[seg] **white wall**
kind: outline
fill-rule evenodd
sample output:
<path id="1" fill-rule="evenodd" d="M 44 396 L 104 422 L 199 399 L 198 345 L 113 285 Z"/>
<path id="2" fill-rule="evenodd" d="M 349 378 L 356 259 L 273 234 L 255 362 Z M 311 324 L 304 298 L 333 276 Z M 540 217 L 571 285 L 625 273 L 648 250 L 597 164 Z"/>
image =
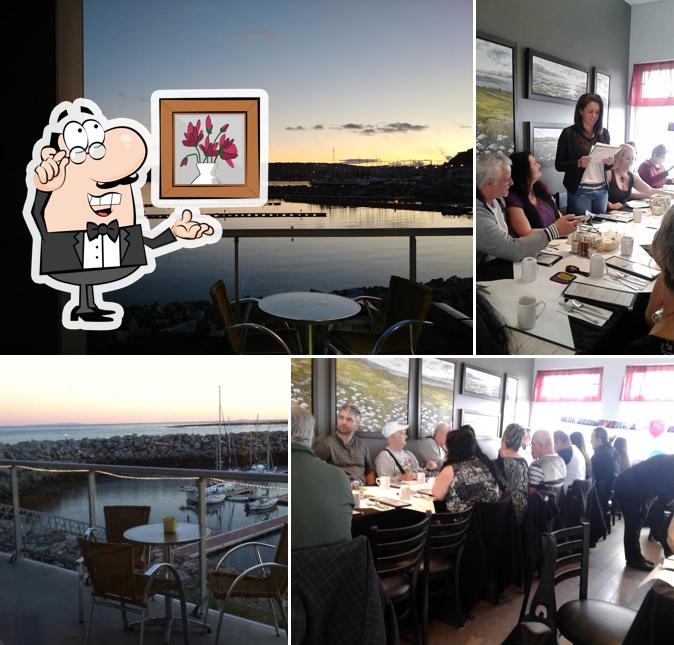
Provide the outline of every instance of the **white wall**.
<path id="1" fill-rule="evenodd" d="M 666 427 L 674 426 L 674 403 L 620 402 L 620 395 L 625 369 L 629 365 L 672 364 L 674 361 L 656 357 L 630 357 L 595 358 L 578 356 L 571 359 L 537 358 L 534 362 L 534 371 L 550 369 L 574 369 L 592 367 L 604 367 L 602 401 L 597 403 L 532 403 L 531 427 L 535 429 L 544 428 L 552 431 L 560 429 L 567 432 L 582 431 L 589 447 L 590 434 L 594 426 L 588 425 L 565 423 L 561 421 L 561 417 L 571 417 L 577 419 L 602 419 L 620 421 L 636 425 L 636 430 L 608 429 L 610 436 L 622 436 L 627 439 L 630 456 L 633 460 L 648 458 L 655 450 L 674 454 L 674 433 L 665 433 L 656 438 L 652 437 L 649 431 L 649 425 L 652 420 L 662 420 Z M 674 393 L 674 377 L 670 377 L 672 381 L 671 388 Z"/>
<path id="2" fill-rule="evenodd" d="M 631 81 L 631 70 L 634 63 L 642 63 L 674 59 L 674 40 L 672 30 L 674 26 L 674 0 L 660 0 L 656 2 L 632 6 L 629 51 L 629 76 Z"/>

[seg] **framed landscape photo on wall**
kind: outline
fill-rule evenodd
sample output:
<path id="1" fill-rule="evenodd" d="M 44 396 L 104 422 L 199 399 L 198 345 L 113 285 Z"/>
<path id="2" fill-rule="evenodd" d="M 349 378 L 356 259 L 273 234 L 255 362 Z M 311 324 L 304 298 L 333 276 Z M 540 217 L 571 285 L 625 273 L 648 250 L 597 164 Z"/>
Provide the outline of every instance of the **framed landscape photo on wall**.
<path id="1" fill-rule="evenodd" d="M 462 380 L 462 394 L 494 399 L 501 399 L 502 378 L 501 375 L 467 365 L 463 363 Z"/>
<path id="2" fill-rule="evenodd" d="M 495 437 L 499 436 L 500 422 L 500 415 L 462 409 L 459 412 L 459 427 L 465 425 L 469 425 L 474 429 L 476 436 L 491 436 Z"/>
<path id="3" fill-rule="evenodd" d="M 547 123 L 539 123 L 525 122 L 525 140 L 528 146 L 528 150 L 534 155 L 542 167 L 554 167 L 557 145 L 561 131 L 567 126 L 563 124 Z"/>
<path id="4" fill-rule="evenodd" d="M 152 201 L 155 206 L 174 205 L 178 202 L 197 206 L 220 205 L 243 206 L 260 206 L 266 202 L 268 170 L 268 124 L 267 93 L 261 90 L 159 90 L 152 93 L 152 131 L 156 152 L 152 176 Z"/>
<path id="5" fill-rule="evenodd" d="M 528 48 L 527 53 L 527 68 L 528 72 L 527 87 L 527 98 L 540 100 L 575 104 L 580 96 L 588 91 L 589 79 L 589 74 L 586 68 Z"/>
<path id="6" fill-rule="evenodd" d="M 608 129 L 608 122 L 610 99 L 610 82 L 611 78 L 609 74 L 594 67 L 592 69 L 592 91 L 597 94 L 602 98 L 604 105 L 604 121 L 603 125 Z"/>
<path id="7" fill-rule="evenodd" d="M 505 375 L 505 384 L 503 396 L 501 420 L 502 424 L 501 429 L 501 434 L 509 424 L 514 423 L 516 419 L 516 414 L 518 387 L 518 379 L 512 376 Z"/>
<path id="8" fill-rule="evenodd" d="M 515 150 L 516 145 L 515 128 L 515 64 L 516 44 L 478 32 L 476 38 L 476 153 L 498 150 L 510 156 Z"/>

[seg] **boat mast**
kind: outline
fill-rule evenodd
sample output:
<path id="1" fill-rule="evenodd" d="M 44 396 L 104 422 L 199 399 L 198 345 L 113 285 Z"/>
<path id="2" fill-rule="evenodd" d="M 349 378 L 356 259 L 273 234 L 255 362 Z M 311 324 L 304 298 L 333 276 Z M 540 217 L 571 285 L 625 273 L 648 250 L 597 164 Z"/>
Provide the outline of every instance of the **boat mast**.
<path id="1" fill-rule="evenodd" d="M 222 467 L 222 451 L 221 442 L 222 420 L 221 395 L 221 386 L 218 386 L 218 435 L 216 451 L 216 469 L 221 471 Z"/>

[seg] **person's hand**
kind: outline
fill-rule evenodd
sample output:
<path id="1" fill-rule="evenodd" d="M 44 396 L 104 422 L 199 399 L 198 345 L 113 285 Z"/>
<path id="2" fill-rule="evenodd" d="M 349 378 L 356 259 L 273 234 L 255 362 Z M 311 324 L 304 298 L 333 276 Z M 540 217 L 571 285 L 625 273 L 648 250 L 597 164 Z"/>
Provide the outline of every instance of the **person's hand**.
<path id="1" fill-rule="evenodd" d="M 36 167 L 34 179 L 35 187 L 39 190 L 45 192 L 52 192 L 60 188 L 65 181 L 65 169 L 70 161 L 66 156 L 66 151 L 57 151 L 51 147 L 44 147 L 41 152 L 42 162 Z"/>
<path id="2" fill-rule="evenodd" d="M 575 231 L 578 224 L 580 220 L 573 215 L 563 215 L 553 224 L 557 229 L 561 237 L 566 236 Z"/>
<path id="3" fill-rule="evenodd" d="M 192 215 L 191 211 L 186 209 L 183 212 L 181 219 L 175 223 L 171 229 L 173 233 L 177 238 L 186 239 L 197 239 L 204 235 L 211 235 L 214 233 L 214 229 L 208 224 L 192 221 Z"/>
<path id="4" fill-rule="evenodd" d="M 590 157 L 586 155 L 587 156 L 582 156 L 579 158 L 577 163 L 578 167 L 583 168 L 587 168 L 587 167 L 590 163 Z"/>
<path id="5" fill-rule="evenodd" d="M 614 156 L 609 156 L 611 157 L 607 157 L 602 160 L 605 166 L 606 165 L 613 165 L 614 161 Z"/>
<path id="6" fill-rule="evenodd" d="M 438 469 L 438 466 L 436 462 L 432 460 L 428 460 L 425 465 L 425 469 L 429 471 L 433 471 Z"/>
<path id="7" fill-rule="evenodd" d="M 415 481 L 416 479 L 416 474 L 412 472 L 403 472 L 401 476 L 401 481 Z"/>
<path id="8" fill-rule="evenodd" d="M 611 210 L 619 210 L 623 208 L 623 204 L 619 202 L 614 203 L 610 202 L 608 202 L 608 208 Z"/>

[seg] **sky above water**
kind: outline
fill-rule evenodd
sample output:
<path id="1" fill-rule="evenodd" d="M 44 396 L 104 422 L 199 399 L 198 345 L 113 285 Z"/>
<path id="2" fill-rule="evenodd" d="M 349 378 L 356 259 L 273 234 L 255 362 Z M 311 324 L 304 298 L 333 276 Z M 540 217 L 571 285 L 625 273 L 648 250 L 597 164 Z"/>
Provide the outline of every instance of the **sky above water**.
<path id="1" fill-rule="evenodd" d="M 210 421 L 218 419 L 218 386 L 221 386 L 224 418 L 254 420 L 258 414 L 261 419 L 286 419 L 289 404 L 290 370 L 288 357 L 218 357 L 52 356 L 8 356 L 0 358 L 0 425 L 60 424 L 65 423 L 151 423 L 181 421 Z"/>
<path id="2" fill-rule="evenodd" d="M 384 162 L 419 160 L 438 162 L 472 146 L 473 13 L 471 0 L 342 0 L 338 2 L 315 0 L 84 0 L 84 94 L 98 103 L 108 118 L 127 116 L 150 126 L 150 94 L 157 89 L 196 88 L 263 88 L 270 96 L 270 161 L 351 161 L 355 159 L 378 159 Z"/>

